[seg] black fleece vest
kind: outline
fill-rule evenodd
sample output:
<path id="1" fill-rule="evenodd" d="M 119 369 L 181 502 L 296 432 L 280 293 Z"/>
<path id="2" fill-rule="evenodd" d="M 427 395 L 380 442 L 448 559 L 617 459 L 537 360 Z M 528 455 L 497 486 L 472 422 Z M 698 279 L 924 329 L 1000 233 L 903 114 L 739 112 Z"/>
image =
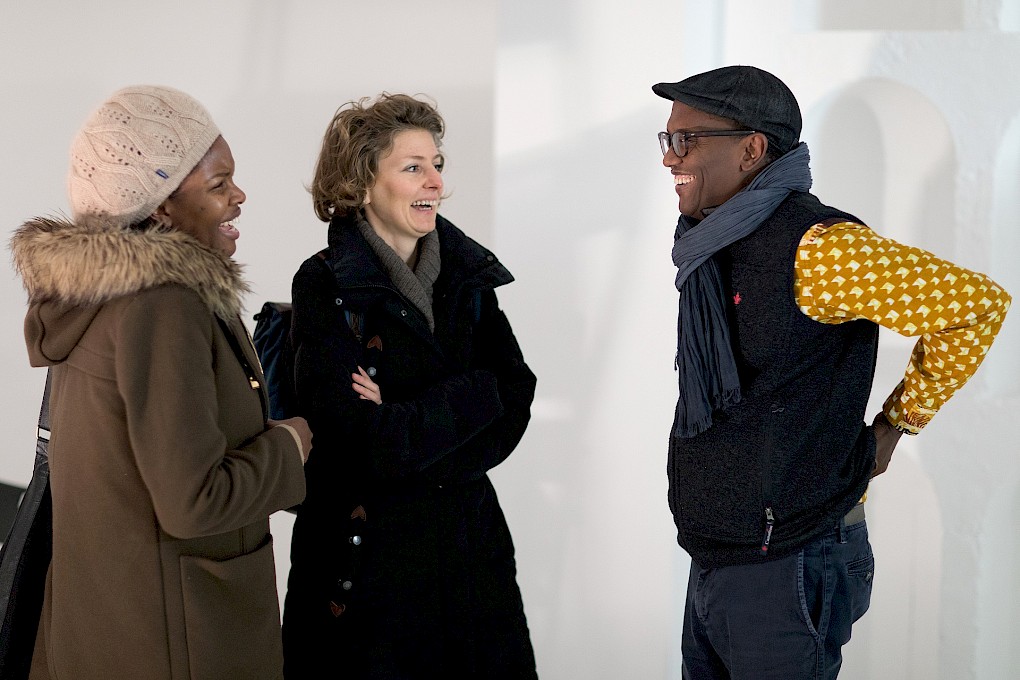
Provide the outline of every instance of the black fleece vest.
<path id="1" fill-rule="evenodd" d="M 836 525 L 865 491 L 874 460 L 874 437 L 864 418 L 874 373 L 879 328 L 866 320 L 824 325 L 801 313 L 794 296 L 795 259 L 800 240 L 809 227 L 819 222 L 859 220 L 822 204 L 809 193 L 794 193 L 756 231 L 717 254 L 729 295 L 728 306 L 734 350 L 741 376 L 742 402 L 716 417 L 710 429 L 690 439 L 671 438 L 669 461 L 669 501 L 678 530 L 678 543 L 704 568 L 757 562 L 790 554 Z"/>

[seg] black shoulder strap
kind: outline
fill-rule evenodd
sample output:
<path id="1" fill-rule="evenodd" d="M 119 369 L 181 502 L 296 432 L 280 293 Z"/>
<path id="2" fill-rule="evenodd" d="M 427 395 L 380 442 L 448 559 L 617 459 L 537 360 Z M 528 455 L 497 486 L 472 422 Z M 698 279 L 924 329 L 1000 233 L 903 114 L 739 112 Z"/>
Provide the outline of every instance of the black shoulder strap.
<path id="1" fill-rule="evenodd" d="M 250 385 L 252 389 L 258 392 L 263 413 L 263 419 L 268 421 L 269 415 L 267 400 L 265 393 L 257 374 L 254 370 L 243 351 L 237 338 L 227 322 L 217 316 L 216 318 L 227 340 L 240 363 L 248 379 Z"/>
<path id="2" fill-rule="evenodd" d="M 362 313 L 357 312 L 347 309 L 343 309 L 344 315 L 347 322 L 359 343 L 361 342 L 364 334 L 364 317 Z M 316 257 L 323 267 L 329 274 L 332 280 L 334 274 L 328 260 L 328 249 L 324 249 L 316 253 Z"/>
<path id="3" fill-rule="evenodd" d="M 50 417 L 49 406 L 52 376 L 52 369 L 48 369 L 45 382 L 44 393 L 42 399 L 38 422 L 37 439 L 38 437 L 37 452 L 37 456 L 41 455 L 44 459 L 48 459 L 48 444 L 50 437 Z"/>

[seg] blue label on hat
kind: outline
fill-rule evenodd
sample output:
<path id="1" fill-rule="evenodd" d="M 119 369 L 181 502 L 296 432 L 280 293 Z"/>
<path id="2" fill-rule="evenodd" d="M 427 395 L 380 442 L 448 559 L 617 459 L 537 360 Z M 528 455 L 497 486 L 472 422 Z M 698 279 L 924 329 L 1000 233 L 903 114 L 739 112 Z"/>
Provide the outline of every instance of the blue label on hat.
<path id="1" fill-rule="evenodd" d="M 168 179 L 168 175 L 165 171 L 161 169 L 156 169 L 156 174 L 164 179 Z"/>

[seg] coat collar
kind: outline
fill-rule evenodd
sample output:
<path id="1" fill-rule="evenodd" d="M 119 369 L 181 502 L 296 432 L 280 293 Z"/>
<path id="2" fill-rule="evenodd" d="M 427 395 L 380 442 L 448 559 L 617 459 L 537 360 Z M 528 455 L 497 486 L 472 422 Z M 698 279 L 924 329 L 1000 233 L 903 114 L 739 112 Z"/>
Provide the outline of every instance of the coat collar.
<path id="1" fill-rule="evenodd" d="M 241 310 L 241 296 L 250 290 L 241 273 L 241 267 L 230 258 L 207 247 L 183 232 L 160 230 L 137 231 L 98 221 L 77 223 L 59 219 L 35 218 L 16 230 L 10 241 L 14 264 L 22 278 L 31 303 L 53 301 L 72 306 L 94 306 L 113 299 L 169 283 L 179 284 L 195 291 L 215 315 L 223 319 L 234 319 Z"/>
<path id="2" fill-rule="evenodd" d="M 515 280 L 510 272 L 501 264 L 493 253 L 479 244 L 439 214 L 436 228 L 439 235 L 442 266 L 436 287 L 454 291 L 463 286 L 478 288 L 493 288 L 507 284 Z M 352 218 L 346 217 L 334 217 L 330 223 L 328 238 L 330 256 L 337 281 L 341 286 L 357 286 L 372 285 L 393 288 L 392 283 L 369 246 L 358 231 Z"/>

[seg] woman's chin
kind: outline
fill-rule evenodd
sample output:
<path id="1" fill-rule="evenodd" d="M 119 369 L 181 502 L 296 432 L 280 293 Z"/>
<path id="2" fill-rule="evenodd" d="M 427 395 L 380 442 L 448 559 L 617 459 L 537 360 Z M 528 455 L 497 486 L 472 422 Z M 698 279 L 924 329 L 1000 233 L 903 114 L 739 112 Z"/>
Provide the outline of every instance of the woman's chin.
<path id="1" fill-rule="evenodd" d="M 237 241 L 240 235 L 238 229 L 231 224 L 227 223 L 220 226 L 217 242 L 217 249 L 229 257 L 236 253 Z"/>
<path id="2" fill-rule="evenodd" d="M 231 257 L 235 254 L 237 246 L 235 239 L 220 238 L 216 246 L 216 249 L 227 257 Z"/>

